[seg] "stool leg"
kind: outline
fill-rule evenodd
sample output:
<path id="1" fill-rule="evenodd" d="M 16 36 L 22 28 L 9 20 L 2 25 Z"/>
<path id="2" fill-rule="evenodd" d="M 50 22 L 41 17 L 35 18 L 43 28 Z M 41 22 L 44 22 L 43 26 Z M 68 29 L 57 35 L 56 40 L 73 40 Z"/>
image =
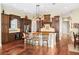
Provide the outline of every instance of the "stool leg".
<path id="1" fill-rule="evenodd" d="M 36 47 L 36 40 L 34 44 Z"/>
<path id="2" fill-rule="evenodd" d="M 42 46 L 44 46 L 44 42 L 43 40 Z"/>
<path id="3" fill-rule="evenodd" d="M 29 45 L 30 43 L 30 38 L 29 40 Z"/>
<path id="4" fill-rule="evenodd" d="M 33 47 L 34 45 L 34 39 L 33 41 Z"/>
<path id="5" fill-rule="evenodd" d="M 38 47 L 39 45 L 39 40 L 38 42 Z"/>
<path id="6" fill-rule="evenodd" d="M 30 38 L 29 40 L 29 46 L 30 44 Z"/>
<path id="7" fill-rule="evenodd" d="M 27 40 L 25 39 L 24 39 L 24 40 L 25 45 Z"/>
<path id="8" fill-rule="evenodd" d="M 46 41 L 46 44 L 48 48 L 48 41 Z M 44 46 L 44 40 L 42 43 L 42 46 Z"/>
<path id="9" fill-rule="evenodd" d="M 33 45 L 33 39 L 32 41 L 32 47 Z"/>
<path id="10" fill-rule="evenodd" d="M 47 42 L 47 48 L 48 46 L 48 40 Z"/>
<path id="11" fill-rule="evenodd" d="M 42 42 L 42 47 L 43 45 L 43 40 Z"/>

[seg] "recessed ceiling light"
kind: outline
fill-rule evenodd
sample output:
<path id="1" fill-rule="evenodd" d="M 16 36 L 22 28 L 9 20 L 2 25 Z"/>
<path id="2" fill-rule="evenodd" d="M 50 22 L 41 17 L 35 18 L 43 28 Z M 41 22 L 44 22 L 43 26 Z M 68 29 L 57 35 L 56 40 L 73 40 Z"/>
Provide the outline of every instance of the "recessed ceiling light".
<path id="1" fill-rule="evenodd" d="M 35 6 L 39 6 L 41 5 L 37 5 Z"/>
<path id="2" fill-rule="evenodd" d="M 52 3 L 52 5 L 55 5 L 57 3 Z"/>

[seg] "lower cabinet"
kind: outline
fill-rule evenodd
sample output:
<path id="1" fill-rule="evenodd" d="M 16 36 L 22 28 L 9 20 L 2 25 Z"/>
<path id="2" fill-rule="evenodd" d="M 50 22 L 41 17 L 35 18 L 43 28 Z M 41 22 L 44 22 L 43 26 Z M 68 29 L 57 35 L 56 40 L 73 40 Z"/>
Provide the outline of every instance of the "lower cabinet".
<path id="1" fill-rule="evenodd" d="M 22 36 L 20 32 L 15 32 L 17 33 L 9 33 L 9 42 L 16 40 L 20 40 L 22 37 Z"/>
<path id="2" fill-rule="evenodd" d="M 2 44 L 6 43 L 10 40 L 8 40 L 9 38 L 8 37 L 8 33 L 2 33 Z"/>
<path id="3" fill-rule="evenodd" d="M 15 39 L 18 40 L 22 39 L 22 35 L 23 37 L 22 33 L 18 32 L 16 33 L 15 34 Z"/>
<path id="4" fill-rule="evenodd" d="M 15 33 L 9 33 L 9 42 L 16 40 L 15 39 Z"/>

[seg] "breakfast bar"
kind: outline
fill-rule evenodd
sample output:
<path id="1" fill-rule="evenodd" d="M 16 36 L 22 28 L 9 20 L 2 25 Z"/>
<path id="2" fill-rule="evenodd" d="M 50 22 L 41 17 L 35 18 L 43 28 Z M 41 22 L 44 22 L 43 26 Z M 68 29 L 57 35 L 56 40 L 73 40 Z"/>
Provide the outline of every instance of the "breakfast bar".
<path id="1" fill-rule="evenodd" d="M 33 46 L 37 45 L 41 46 L 45 46 L 53 48 L 56 44 L 56 33 L 52 32 L 33 32 L 32 34 L 31 32 L 29 36 L 30 38 L 28 41 L 27 40 L 27 38 L 23 41 L 27 41 L 27 42 L 28 43 L 33 45 Z M 30 43 L 29 41 L 30 40 Z"/>

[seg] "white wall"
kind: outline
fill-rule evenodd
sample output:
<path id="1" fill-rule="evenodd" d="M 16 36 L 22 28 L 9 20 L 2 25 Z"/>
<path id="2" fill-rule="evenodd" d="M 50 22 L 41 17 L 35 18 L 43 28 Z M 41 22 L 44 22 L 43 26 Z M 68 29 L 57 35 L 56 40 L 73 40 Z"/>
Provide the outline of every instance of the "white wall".
<path id="1" fill-rule="evenodd" d="M 22 17 L 26 16 L 25 15 L 22 10 L 22 13 L 20 10 L 16 10 L 16 9 L 6 5 L 7 4 L 2 4 L 2 10 L 4 10 L 5 14 L 12 14 L 17 15 Z"/>
<path id="2" fill-rule="evenodd" d="M 72 11 L 72 12 L 68 14 L 68 17 L 71 17 L 70 24 L 70 25 L 75 23 L 79 23 L 79 8 L 76 9 Z M 70 28 L 70 31 L 75 31 L 75 29 L 74 28 Z"/>
<path id="3" fill-rule="evenodd" d="M 70 15 L 72 19 L 71 22 L 71 24 L 78 23 L 79 23 L 79 8 L 77 9 L 76 9 L 73 11 L 72 12 Z M 73 37 L 73 33 L 72 32 L 78 33 L 78 29 L 77 28 L 73 28 L 73 25 L 72 28 L 70 28 L 72 39 L 72 41 L 74 41 Z"/>
<path id="4" fill-rule="evenodd" d="M 63 31 L 62 26 L 63 26 L 62 23 L 63 19 L 64 21 L 63 17 L 66 17 L 64 18 L 69 17 L 70 17 L 70 19 L 66 20 L 70 22 L 70 26 L 69 33 L 72 37 L 72 41 L 73 40 L 73 36 L 72 32 L 78 32 L 77 29 L 76 29 L 72 27 L 71 28 L 71 24 L 75 23 L 79 23 L 79 8 L 76 9 L 69 13 L 65 15 L 59 16 L 61 17 L 60 20 L 60 40 L 62 35 L 63 36 L 65 34 L 62 34 L 62 29 Z"/>
<path id="5" fill-rule="evenodd" d="M 74 23 L 76 23 L 74 22 L 79 23 L 79 8 L 77 9 L 76 9 L 73 11 L 72 12 L 70 15 L 72 19 L 73 24 Z"/>
<path id="6" fill-rule="evenodd" d="M 71 23 L 74 24 L 75 23 L 79 23 L 79 8 L 75 10 L 70 14 L 70 15 L 72 19 Z M 76 32 L 78 32 L 78 29 L 77 28 L 73 28 L 73 27 L 69 30 Z"/>
<path id="7" fill-rule="evenodd" d="M 2 4 L 2 9 L 4 9 L 6 15 L 7 14 L 12 14 L 20 16 L 23 18 L 26 16 L 28 16 L 29 19 L 32 19 L 33 17 L 33 15 L 29 13 L 30 14 L 26 14 L 23 10 L 19 10 L 14 8 L 10 6 L 5 5 L 7 4 Z M 20 7 L 19 5 L 18 7 Z M 28 12 L 28 11 L 27 10 L 27 12 Z"/>

